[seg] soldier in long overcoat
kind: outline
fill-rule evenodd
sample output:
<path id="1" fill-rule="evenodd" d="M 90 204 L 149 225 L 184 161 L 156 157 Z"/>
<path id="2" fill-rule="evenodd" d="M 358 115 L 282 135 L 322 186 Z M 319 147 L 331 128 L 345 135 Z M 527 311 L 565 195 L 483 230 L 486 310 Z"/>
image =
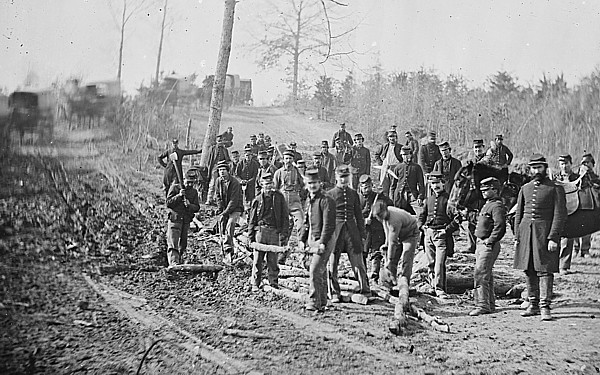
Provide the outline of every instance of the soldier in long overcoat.
<path id="1" fill-rule="evenodd" d="M 534 179 L 523 186 L 519 194 L 516 206 L 515 227 L 516 249 L 514 263 L 514 268 L 524 270 L 526 275 L 528 297 L 530 305 L 521 315 L 525 317 L 542 314 L 542 320 L 551 320 L 550 307 L 553 287 L 554 273 L 559 272 L 559 245 L 562 231 L 565 225 L 567 214 L 564 188 L 548 178 L 547 171 L 548 165 L 544 156 L 539 154 L 534 154 L 530 160 L 529 165 Z"/>

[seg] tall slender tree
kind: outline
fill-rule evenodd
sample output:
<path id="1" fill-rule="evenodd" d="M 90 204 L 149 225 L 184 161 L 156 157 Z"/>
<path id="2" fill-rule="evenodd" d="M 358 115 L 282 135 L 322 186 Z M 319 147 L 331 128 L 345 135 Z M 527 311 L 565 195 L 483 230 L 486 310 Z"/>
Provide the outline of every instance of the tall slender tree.
<path id="1" fill-rule="evenodd" d="M 230 56 L 234 22 L 234 17 L 236 0 L 225 0 L 225 5 L 220 47 L 211 98 L 208 124 L 203 143 L 201 159 L 201 165 L 207 166 L 210 146 L 215 143 L 216 137 L 218 135 L 221 121 L 225 84 L 227 70 Z"/>
<path id="2" fill-rule="evenodd" d="M 163 43 L 164 39 L 165 23 L 167 14 L 168 0 L 164 0 L 163 10 L 163 14 L 161 26 L 160 38 L 157 57 L 157 61 L 155 75 L 155 85 L 159 85 L 159 76 L 161 59 Z"/>

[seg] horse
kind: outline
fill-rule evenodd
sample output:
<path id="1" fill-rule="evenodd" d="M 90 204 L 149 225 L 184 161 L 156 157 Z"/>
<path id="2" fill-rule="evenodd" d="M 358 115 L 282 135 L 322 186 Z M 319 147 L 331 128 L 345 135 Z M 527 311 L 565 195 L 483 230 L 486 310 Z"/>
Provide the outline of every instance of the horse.
<path id="1" fill-rule="evenodd" d="M 480 184 L 483 179 L 490 177 L 494 177 L 499 180 L 501 187 L 499 194 L 508 212 L 515 206 L 520 189 L 522 185 L 530 181 L 529 177 L 520 173 L 514 172 L 508 173 L 507 169 L 499 169 L 486 164 L 470 162 L 461 168 L 457 174 L 455 180 L 448 202 L 448 215 L 455 216 L 466 210 L 470 212 L 475 212 L 481 209 L 485 202 L 480 190 Z M 514 214 L 508 214 L 507 218 L 511 224 L 511 229 L 514 222 Z"/>
<path id="2" fill-rule="evenodd" d="M 493 176 L 500 180 L 501 184 L 500 196 L 508 212 L 507 219 L 514 234 L 514 209 L 520 188 L 532 179 L 528 176 L 517 172 L 511 172 L 503 181 L 503 175 L 498 169 L 481 164 L 470 163 L 458 172 L 448 203 L 448 213 L 454 215 L 464 209 L 473 210 L 480 209 L 484 202 L 480 189 L 480 181 L 485 178 Z M 600 230 L 600 188 L 593 186 L 580 187 L 576 182 L 570 183 L 557 182 L 565 188 L 568 205 L 574 207 L 568 213 L 565 227 L 562 236 L 568 238 L 576 238 L 591 234 Z M 579 195 L 592 195 L 593 205 L 582 206 Z"/>
<path id="3" fill-rule="evenodd" d="M 582 186 L 581 181 L 585 175 L 581 175 L 576 181 L 570 182 L 556 182 L 565 189 L 565 194 L 567 205 L 567 211 L 568 215 L 565 227 L 563 231 L 563 237 L 570 238 L 576 238 L 591 234 L 600 230 L 600 187 L 590 183 Z"/>

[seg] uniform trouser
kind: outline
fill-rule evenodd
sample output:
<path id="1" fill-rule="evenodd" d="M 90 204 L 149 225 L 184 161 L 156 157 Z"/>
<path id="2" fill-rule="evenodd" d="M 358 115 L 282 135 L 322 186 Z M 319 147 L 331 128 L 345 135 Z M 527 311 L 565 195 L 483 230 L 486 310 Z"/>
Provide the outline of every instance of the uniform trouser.
<path id="1" fill-rule="evenodd" d="M 500 252 L 501 247 L 499 242 L 497 242 L 490 246 L 489 246 L 482 243 L 477 247 L 475 255 L 476 255 L 474 274 L 474 288 L 475 302 L 477 306 L 487 311 L 492 312 L 495 310 L 495 294 L 494 289 L 493 266 Z"/>
<path id="2" fill-rule="evenodd" d="M 309 294 L 309 304 L 314 305 L 317 309 L 321 309 L 327 305 L 327 290 L 328 286 L 327 281 L 327 265 L 335 245 L 332 238 L 326 246 L 324 252 L 321 254 L 313 254 L 309 270 L 310 279 Z M 313 248 L 319 248 L 319 243 L 315 241 L 309 240 L 308 245 Z"/>
<path id="3" fill-rule="evenodd" d="M 405 277 L 409 282 L 411 277 L 415 251 L 418 242 L 420 237 L 420 231 L 415 228 L 415 231 L 406 237 L 398 239 L 399 244 L 398 248 L 388 249 L 386 264 L 384 268 L 389 276 L 387 277 L 382 277 L 382 281 L 392 281 L 390 280 L 385 280 L 389 277 L 396 279 L 399 277 Z M 398 276 L 398 268 L 400 267 L 401 274 Z"/>
<path id="4" fill-rule="evenodd" d="M 574 239 L 565 238 L 561 238 L 560 247 L 560 255 L 559 253 L 560 261 L 560 270 L 569 270 L 571 266 L 572 256 L 573 255 Z"/>
<path id="5" fill-rule="evenodd" d="M 165 198 L 167 195 L 171 185 L 173 182 L 178 180 L 175 168 L 173 167 L 174 168 L 169 168 L 165 169 L 163 176 L 163 189 L 165 193 Z"/>
<path id="6" fill-rule="evenodd" d="M 363 261 L 366 267 L 367 263 L 367 259 L 369 255 L 372 263 L 372 269 L 371 278 L 378 279 L 380 270 L 381 261 L 383 258 L 380 247 L 385 244 L 385 235 L 382 230 L 373 231 L 371 225 L 366 227 L 367 233 L 367 237 L 364 242 L 363 253 Z"/>
<path id="7" fill-rule="evenodd" d="M 173 259 L 179 262 L 185 251 L 187 247 L 187 239 L 189 227 L 189 223 L 183 222 L 172 222 L 170 219 L 167 224 L 167 245 L 168 249 L 167 251 L 168 259 L 171 259 L 173 256 L 173 250 L 178 251 L 178 255 Z"/>
<path id="8" fill-rule="evenodd" d="M 289 213 L 292 216 L 297 233 L 298 234 L 302 225 L 304 218 L 304 213 L 299 193 L 294 191 L 282 191 L 285 199 L 288 205 Z M 283 264 L 287 258 L 289 251 L 284 253 L 279 253 L 279 263 Z M 287 245 L 287 240 L 286 243 L 282 243 L 282 246 Z M 290 235 L 292 232 L 291 227 L 290 229 Z"/>
<path id="9" fill-rule="evenodd" d="M 591 234 L 575 239 L 573 249 L 574 252 L 577 253 L 579 252 L 580 256 L 585 256 L 583 255 L 589 254 L 589 251 L 591 247 Z"/>
<path id="10" fill-rule="evenodd" d="M 380 179 L 381 183 L 382 192 L 389 197 L 391 197 L 394 195 L 390 194 L 391 181 L 388 173 L 386 173 L 382 168 L 381 173 L 385 173 L 385 175 L 383 178 L 383 180 Z"/>
<path id="11" fill-rule="evenodd" d="M 216 168 L 214 168 L 209 174 L 210 178 L 209 187 L 207 196 L 207 200 L 214 200 L 216 188 L 216 183 L 218 176 L 218 172 Z"/>
<path id="12" fill-rule="evenodd" d="M 251 280 L 252 285 L 260 286 L 262 279 L 263 264 L 265 256 L 267 261 L 268 279 L 270 286 L 278 285 L 278 281 L 279 267 L 277 263 L 277 253 L 273 252 L 266 252 L 254 250 L 253 257 L 253 264 Z M 280 245 L 279 236 L 275 228 L 265 227 L 260 227 L 256 234 L 256 241 L 261 244 L 274 245 Z"/>
<path id="13" fill-rule="evenodd" d="M 528 299 L 532 306 L 536 307 L 549 308 L 550 306 L 553 293 L 553 287 L 554 273 L 543 271 L 536 271 L 534 266 L 533 253 L 531 253 L 528 265 L 528 269 L 525 271 L 527 284 Z"/>
<path id="14" fill-rule="evenodd" d="M 436 229 L 426 228 L 425 233 L 425 251 L 429 265 L 429 270 L 430 284 L 437 291 L 446 291 L 446 254 L 448 237 L 446 233 L 445 229 Z"/>
<path id="15" fill-rule="evenodd" d="M 341 295 L 341 291 L 338 280 L 338 270 L 339 262 L 342 252 L 346 252 L 355 276 L 358 281 L 360 289 L 360 293 L 365 294 L 370 293 L 370 289 L 367 276 L 366 268 L 363 259 L 362 250 L 362 246 L 357 249 L 352 245 L 352 237 L 347 228 L 346 223 L 334 232 L 333 238 L 335 241 L 335 248 L 330 257 L 329 270 L 329 291 L 332 297 Z"/>
<path id="16" fill-rule="evenodd" d="M 234 212 L 227 215 L 222 215 L 221 220 L 220 218 L 219 224 L 220 228 L 219 229 L 221 234 L 225 236 L 224 250 L 228 252 L 233 252 L 234 247 L 233 244 L 233 239 L 234 235 L 235 227 L 241 215 L 241 212 Z"/>
<path id="17" fill-rule="evenodd" d="M 467 233 L 468 253 L 475 253 L 477 248 L 477 238 L 474 233 L 476 229 L 477 212 L 469 212 L 468 216 L 467 225 Z"/>

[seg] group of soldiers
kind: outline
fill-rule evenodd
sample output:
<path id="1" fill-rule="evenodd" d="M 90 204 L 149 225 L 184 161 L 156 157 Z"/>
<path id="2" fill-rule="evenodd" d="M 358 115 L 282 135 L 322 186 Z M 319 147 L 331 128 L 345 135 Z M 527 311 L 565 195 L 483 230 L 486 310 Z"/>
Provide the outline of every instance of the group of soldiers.
<path id="1" fill-rule="evenodd" d="M 429 265 L 430 293 L 448 299 L 446 281 L 446 259 L 454 253 L 454 238 L 463 219 L 467 222 L 468 251 L 476 255 L 474 276 L 476 308 L 469 313 L 473 316 L 495 312 L 492 269 L 500 250 L 500 242 L 506 231 L 506 209 L 500 198 L 500 181 L 492 176 L 480 182 L 484 199 L 478 209 L 451 216 L 448 212 L 448 198 L 462 163 L 451 154 L 449 142 L 438 144 L 435 132 L 427 133 L 427 143 L 422 145 L 407 130 L 405 143 L 400 145 L 395 127 L 385 133 L 386 142 L 374 152 L 375 168 L 380 170 L 378 182 L 371 178 L 371 151 L 365 147 L 362 133 L 351 136 L 343 123 L 332 139 L 336 154 L 330 154 L 328 140 L 322 141 L 320 150 L 313 153 L 309 166 L 292 142 L 284 152 L 270 143 L 271 139 L 263 134 L 252 136 L 244 148 L 244 158 L 234 151 L 229 155 L 228 149 L 233 143 L 232 129 L 218 136 L 210 151 L 207 173 L 210 179 L 206 203 L 217 205 L 219 232 L 225 237 L 224 252 L 231 260 L 235 227 L 243 213 L 247 212 L 249 243 L 286 247 L 294 227 L 298 233 L 298 251 L 311 253 L 309 301 L 306 310 L 321 312 L 327 308 L 328 297 L 333 304 L 342 301 L 337 272 L 341 254 L 346 253 L 359 285 L 359 293 L 370 296 L 373 282 L 391 288 L 400 282 L 409 284 L 416 247 L 422 242 Z M 558 271 L 558 244 L 562 243 L 560 268 L 569 270 L 571 256 L 565 255 L 572 240 L 561 240 L 560 231 L 565 222 L 564 193 L 547 175 L 548 164 L 542 155 L 534 155 L 528 164 L 534 180 L 522 188 L 517 201 L 515 231 L 517 243 L 515 267 L 526 272 L 530 306 L 522 315 L 527 316 L 541 314 L 544 320 L 552 319 L 549 311 L 553 273 Z M 161 164 L 168 158 L 165 174 L 165 186 L 170 213 L 167 229 L 169 265 L 178 264 L 185 249 L 189 223 L 199 208 L 199 197 L 192 184 L 198 179 L 198 171 L 192 168 L 182 178 L 181 158 L 199 151 L 179 150 L 175 141 L 172 149 L 158 157 Z M 496 135 L 487 151 L 483 139 L 473 140 L 473 161 L 508 170 L 514 155 L 503 143 L 503 135 Z M 250 288 L 255 292 L 261 289 L 263 267 L 266 256 L 269 286 L 278 288 L 279 264 L 284 264 L 289 254 L 255 250 Z M 565 155 L 560 158 L 561 173 L 558 178 L 572 180 L 567 162 L 572 163 L 571 156 Z M 591 171 L 594 160 L 585 169 L 592 178 L 598 178 Z M 367 274 L 367 260 L 371 262 L 371 274 Z M 582 257 L 587 252 L 581 247 Z"/>

